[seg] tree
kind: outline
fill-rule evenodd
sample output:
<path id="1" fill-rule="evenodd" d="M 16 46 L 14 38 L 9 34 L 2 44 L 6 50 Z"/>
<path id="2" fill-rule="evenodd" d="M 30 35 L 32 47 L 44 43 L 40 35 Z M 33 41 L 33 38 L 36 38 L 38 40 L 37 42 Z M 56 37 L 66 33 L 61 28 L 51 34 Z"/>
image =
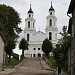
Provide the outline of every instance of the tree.
<path id="1" fill-rule="evenodd" d="M 52 50 L 53 49 L 52 44 L 48 39 L 45 39 L 43 42 L 42 47 L 42 51 L 47 55 L 45 56 L 49 56 L 49 54 Z"/>
<path id="2" fill-rule="evenodd" d="M 55 59 L 57 63 L 57 65 L 59 65 L 61 61 L 60 59 L 61 55 L 60 57 L 61 53 L 61 49 L 60 44 L 56 44 L 56 46 L 53 51 L 53 56 Z"/>
<path id="3" fill-rule="evenodd" d="M 68 47 L 69 43 L 70 39 L 71 39 L 69 35 L 68 36 L 67 28 L 68 27 L 64 26 L 63 25 L 62 32 L 59 33 L 62 35 L 62 39 L 60 43 L 55 46 L 57 47 L 53 50 L 53 54 L 56 61 L 59 67 L 60 64 L 61 68 L 62 68 L 66 70 L 67 70 L 68 62 L 68 51 L 69 45 Z M 63 61 L 64 61 L 64 62 L 63 63 Z M 62 66 L 62 64 L 63 64 L 63 65 Z"/>
<path id="4" fill-rule="evenodd" d="M 11 57 L 12 51 L 13 48 L 14 50 L 15 46 L 16 40 L 19 36 L 17 35 L 22 31 L 20 27 L 18 26 L 21 22 L 21 20 L 17 11 L 12 7 L 2 4 L 0 4 L 0 31 L 6 39 L 7 43 L 7 44 L 5 48 L 6 52 L 8 52 L 10 58 Z M 9 46 L 10 45 L 12 46 Z M 7 48 L 7 46 L 8 46 L 8 47 Z M 8 51 L 8 50 L 9 50 L 10 51 Z"/>
<path id="5" fill-rule="evenodd" d="M 19 44 L 19 49 L 22 49 L 22 57 L 24 57 L 24 50 L 28 49 L 28 42 L 23 38 L 22 38 Z"/>
<path id="6" fill-rule="evenodd" d="M 15 41 L 10 41 L 6 44 L 5 49 L 7 55 L 8 53 L 9 57 L 8 63 L 10 63 L 11 59 L 11 56 L 13 52 L 12 50 L 14 49 L 16 44 L 15 45 Z"/>

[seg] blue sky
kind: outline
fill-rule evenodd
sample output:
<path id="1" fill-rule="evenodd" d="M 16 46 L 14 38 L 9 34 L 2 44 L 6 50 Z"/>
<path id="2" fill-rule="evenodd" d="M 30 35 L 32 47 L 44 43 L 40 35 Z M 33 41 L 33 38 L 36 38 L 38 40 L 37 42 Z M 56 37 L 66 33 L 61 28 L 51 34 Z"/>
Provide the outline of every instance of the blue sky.
<path id="1" fill-rule="evenodd" d="M 10 5 L 11 6 L 16 10 L 17 10 L 20 15 L 20 16 L 22 20 L 22 22 L 21 26 L 23 30 L 25 27 L 25 18 L 27 17 L 27 13 L 29 9 L 30 5 L 31 2 L 32 6 L 32 10 L 34 11 L 34 17 L 36 21 L 36 28 L 37 32 L 39 29 L 44 32 L 45 32 L 46 22 L 46 16 L 48 15 L 48 11 L 51 5 L 51 0 L 0 0 L 0 3 L 3 4 Z M 67 12 L 70 1 L 71 0 L 52 0 L 53 6 L 55 10 L 55 14 L 57 18 L 57 22 L 58 32 L 60 32 L 63 26 L 64 25 L 68 25 L 68 21 L 69 17 L 67 16 Z"/>

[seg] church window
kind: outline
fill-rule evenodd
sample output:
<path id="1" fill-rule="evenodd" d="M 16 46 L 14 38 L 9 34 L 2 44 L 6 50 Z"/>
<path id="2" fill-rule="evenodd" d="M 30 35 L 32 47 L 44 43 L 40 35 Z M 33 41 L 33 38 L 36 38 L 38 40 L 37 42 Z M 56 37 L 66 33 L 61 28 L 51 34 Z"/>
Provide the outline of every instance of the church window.
<path id="1" fill-rule="evenodd" d="M 52 40 L 52 34 L 53 33 L 49 32 L 49 40 Z"/>
<path id="2" fill-rule="evenodd" d="M 30 21 L 28 21 L 28 28 L 30 28 Z"/>
<path id="3" fill-rule="evenodd" d="M 30 17 L 31 17 L 30 13 L 29 16 Z"/>
<path id="4" fill-rule="evenodd" d="M 40 48 L 37 49 L 40 50 Z"/>
<path id="5" fill-rule="evenodd" d="M 29 41 L 29 34 L 27 34 L 27 41 Z"/>
<path id="6" fill-rule="evenodd" d="M 50 15 L 52 15 L 52 12 L 50 12 Z"/>
<path id="7" fill-rule="evenodd" d="M 52 26 L 52 20 L 50 18 L 50 26 Z"/>
<path id="8" fill-rule="evenodd" d="M 33 48 L 33 50 L 36 50 L 36 48 Z"/>

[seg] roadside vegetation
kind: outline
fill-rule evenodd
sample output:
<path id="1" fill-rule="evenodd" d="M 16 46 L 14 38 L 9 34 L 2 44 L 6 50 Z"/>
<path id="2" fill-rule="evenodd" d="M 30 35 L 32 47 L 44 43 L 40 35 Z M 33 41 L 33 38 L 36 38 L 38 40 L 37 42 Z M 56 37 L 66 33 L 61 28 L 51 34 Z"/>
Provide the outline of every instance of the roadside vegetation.
<path id="1" fill-rule="evenodd" d="M 53 57 L 54 56 L 50 56 L 48 60 L 49 62 L 49 66 L 54 69 L 58 69 L 56 68 L 58 67 L 56 61 Z"/>
<path id="2" fill-rule="evenodd" d="M 6 58 L 5 67 L 13 68 L 14 67 L 20 63 L 21 62 L 15 59 L 16 58 L 11 58 L 11 61 L 9 65 L 8 60 L 8 58 Z"/>
<path id="3" fill-rule="evenodd" d="M 13 68 L 23 61 L 24 58 L 21 57 L 19 60 L 19 55 L 14 53 L 12 53 L 10 64 L 8 61 L 9 61 L 9 57 L 7 53 L 5 59 L 5 63 L 4 66 L 9 68 Z M 21 54 L 21 56 L 22 56 L 22 55 Z"/>

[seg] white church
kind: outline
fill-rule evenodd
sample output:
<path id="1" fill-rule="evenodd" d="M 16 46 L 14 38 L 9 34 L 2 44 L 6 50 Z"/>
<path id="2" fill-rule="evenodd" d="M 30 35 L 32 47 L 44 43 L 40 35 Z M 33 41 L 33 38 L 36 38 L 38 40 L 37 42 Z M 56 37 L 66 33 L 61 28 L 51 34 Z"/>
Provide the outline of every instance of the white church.
<path id="1" fill-rule="evenodd" d="M 27 18 L 25 20 L 25 25 L 24 34 L 25 38 L 28 42 L 29 44 L 28 49 L 24 51 L 24 56 L 27 57 L 42 57 L 44 53 L 43 52 L 41 46 L 42 48 L 42 45 L 43 41 L 47 38 L 52 42 L 53 46 L 55 46 L 57 42 L 57 36 L 58 30 L 56 25 L 57 21 L 57 19 L 55 15 L 55 11 L 52 5 L 52 4 L 51 2 L 51 7 L 50 7 L 48 16 L 46 17 L 47 21 L 46 28 L 45 29 L 45 33 L 41 32 L 40 30 L 36 32 L 35 25 L 36 20 L 34 18 L 34 12 L 33 12 L 30 4 L 30 8 L 27 14 Z"/>

